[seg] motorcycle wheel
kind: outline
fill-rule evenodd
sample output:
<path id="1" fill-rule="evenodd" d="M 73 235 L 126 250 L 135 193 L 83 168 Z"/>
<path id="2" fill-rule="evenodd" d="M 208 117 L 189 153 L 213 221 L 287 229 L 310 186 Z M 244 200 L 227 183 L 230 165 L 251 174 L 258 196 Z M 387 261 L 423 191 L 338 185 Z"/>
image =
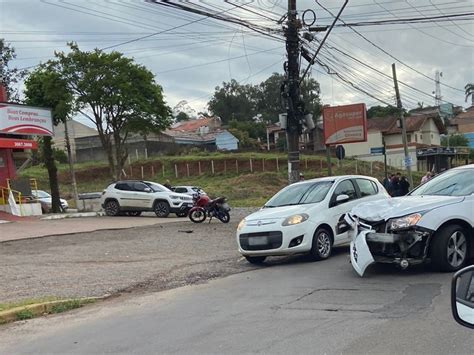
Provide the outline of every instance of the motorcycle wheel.
<path id="1" fill-rule="evenodd" d="M 197 223 L 201 223 L 205 221 L 206 217 L 206 212 L 203 210 L 200 209 L 190 212 L 189 217 L 192 222 Z"/>
<path id="2" fill-rule="evenodd" d="M 228 212 L 226 211 L 220 211 L 217 217 L 223 223 L 229 223 L 230 219 L 230 216 Z"/>

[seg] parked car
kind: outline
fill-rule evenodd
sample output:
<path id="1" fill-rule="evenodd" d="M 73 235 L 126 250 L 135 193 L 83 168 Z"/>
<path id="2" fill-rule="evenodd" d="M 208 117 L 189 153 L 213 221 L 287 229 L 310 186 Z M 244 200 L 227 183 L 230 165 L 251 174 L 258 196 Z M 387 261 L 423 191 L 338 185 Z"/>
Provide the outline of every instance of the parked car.
<path id="1" fill-rule="evenodd" d="M 198 194 L 199 195 L 207 195 L 207 193 L 203 191 L 200 187 L 194 186 L 176 186 L 172 187 L 172 189 L 174 192 L 186 194 L 194 197 L 195 196 Z"/>
<path id="2" fill-rule="evenodd" d="M 474 266 L 470 266 L 458 271 L 453 277 L 451 291 L 451 303 L 453 315 L 457 322 L 466 327 L 474 329 Z"/>
<path id="3" fill-rule="evenodd" d="M 180 217 L 186 216 L 188 211 L 193 205 L 193 200 L 191 196 L 174 192 L 157 183 L 146 181 L 125 180 L 111 183 L 102 193 L 101 200 L 101 204 L 107 215 L 114 216 L 125 213 L 134 216 L 138 216 L 145 211 L 153 211 L 159 217 L 167 217 L 170 213 L 174 213 Z"/>
<path id="4" fill-rule="evenodd" d="M 474 164 L 449 170 L 435 177 L 411 192 L 407 196 L 386 200 L 360 204 L 353 209 L 345 218 L 346 224 L 351 226 L 354 236 L 351 246 L 351 264 L 360 277 L 371 263 L 390 263 L 406 268 L 411 265 L 431 262 L 435 269 L 442 271 L 455 271 L 461 269 L 474 254 Z"/>
<path id="5" fill-rule="evenodd" d="M 239 223 L 237 231 L 237 241 L 240 253 L 251 263 L 262 263 L 267 256 L 303 253 L 309 253 L 316 260 L 326 259 L 331 255 L 332 247 L 350 243 L 347 232 L 340 234 L 334 229 L 339 219 L 361 201 L 386 200 L 389 196 L 381 184 L 375 178 L 354 175 L 350 176 L 329 177 L 310 180 L 293 184 L 284 188 L 275 195 L 258 211 L 248 216 Z"/>
<path id="6" fill-rule="evenodd" d="M 42 190 L 32 190 L 32 196 L 41 204 L 41 208 L 43 213 L 49 213 L 52 207 L 52 199 L 51 195 L 47 192 Z M 65 211 L 69 208 L 68 203 L 65 199 L 60 198 L 61 207 L 63 211 Z"/>

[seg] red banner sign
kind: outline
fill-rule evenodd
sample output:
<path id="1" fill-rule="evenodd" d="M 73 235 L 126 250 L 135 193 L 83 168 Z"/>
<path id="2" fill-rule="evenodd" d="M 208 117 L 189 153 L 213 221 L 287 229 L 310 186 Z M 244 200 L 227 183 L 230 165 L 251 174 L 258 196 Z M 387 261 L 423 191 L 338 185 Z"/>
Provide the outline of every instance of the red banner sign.
<path id="1" fill-rule="evenodd" d="M 37 142 L 32 140 L 16 139 L 14 139 L 0 138 L 0 148 L 19 149 L 32 149 L 36 150 L 37 148 Z"/>
<path id="2" fill-rule="evenodd" d="M 326 145 L 332 145 L 346 143 L 350 143 L 367 141 L 367 129 L 366 106 L 363 104 L 357 104 L 329 107 L 324 107 L 323 112 L 324 136 Z"/>

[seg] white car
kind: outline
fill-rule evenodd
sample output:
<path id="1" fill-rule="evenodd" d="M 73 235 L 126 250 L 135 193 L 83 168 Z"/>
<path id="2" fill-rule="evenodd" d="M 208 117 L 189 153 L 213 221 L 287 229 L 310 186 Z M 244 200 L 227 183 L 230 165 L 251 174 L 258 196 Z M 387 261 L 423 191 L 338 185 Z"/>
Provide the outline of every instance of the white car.
<path id="1" fill-rule="evenodd" d="M 262 263 L 267 256 L 284 255 L 302 253 L 309 253 L 317 260 L 329 258 L 333 246 L 339 246 L 350 242 L 347 232 L 338 233 L 335 228 L 340 218 L 357 204 L 363 201 L 384 200 L 390 198 L 385 189 L 375 178 L 354 175 L 350 176 L 329 177 L 310 180 L 293 184 L 284 188 L 275 195 L 258 211 L 248 216 L 240 222 L 237 231 L 237 241 L 240 253 L 251 263 Z"/>
<path id="2" fill-rule="evenodd" d="M 47 213 L 51 210 L 52 206 L 52 198 L 50 194 L 45 191 L 41 190 L 32 190 L 32 196 L 41 204 L 41 208 L 43 213 Z M 65 199 L 60 198 L 60 202 L 62 210 L 65 211 L 69 208 L 68 203 Z"/>
<path id="3" fill-rule="evenodd" d="M 134 216 L 138 216 L 145 211 L 153 211 L 159 217 L 167 217 L 170 213 L 174 213 L 179 217 L 186 216 L 189 210 L 193 205 L 192 197 L 188 195 L 176 193 L 157 183 L 146 181 L 137 181 L 127 180 L 112 183 L 102 192 L 101 201 L 102 206 L 108 216 L 115 216 L 121 214 L 128 214 Z"/>
<path id="4" fill-rule="evenodd" d="M 194 197 L 195 196 L 198 194 L 201 195 L 207 195 L 207 193 L 203 191 L 200 187 L 194 186 L 176 186 L 172 187 L 172 189 L 174 192 L 186 194 Z"/>
<path id="5" fill-rule="evenodd" d="M 345 218 L 347 224 L 352 226 L 354 237 L 351 243 L 351 265 L 361 277 L 371 263 L 393 263 L 404 269 L 411 265 L 425 263 L 431 261 L 435 269 L 442 271 L 454 271 L 462 268 L 474 254 L 474 164 L 449 170 L 421 185 L 406 196 L 387 200 L 357 205 Z"/>

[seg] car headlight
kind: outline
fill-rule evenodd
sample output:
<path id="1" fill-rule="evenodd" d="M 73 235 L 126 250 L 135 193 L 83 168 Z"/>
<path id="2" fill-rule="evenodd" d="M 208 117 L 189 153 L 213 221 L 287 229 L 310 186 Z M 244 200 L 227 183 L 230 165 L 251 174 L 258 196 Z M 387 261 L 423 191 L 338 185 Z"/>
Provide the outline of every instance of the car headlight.
<path id="1" fill-rule="evenodd" d="M 413 226 L 417 224 L 420 219 L 421 219 L 422 215 L 421 213 L 415 213 L 413 214 L 389 220 L 388 226 L 390 230 L 394 230 L 405 229 Z"/>
<path id="2" fill-rule="evenodd" d="M 246 223 L 245 219 L 242 219 L 238 225 L 237 230 L 238 231 L 240 231 L 246 224 Z"/>
<path id="3" fill-rule="evenodd" d="M 283 221 L 282 226 L 286 226 L 299 224 L 304 222 L 310 217 L 306 214 L 302 213 L 303 214 L 296 214 L 291 216 L 287 218 Z"/>

